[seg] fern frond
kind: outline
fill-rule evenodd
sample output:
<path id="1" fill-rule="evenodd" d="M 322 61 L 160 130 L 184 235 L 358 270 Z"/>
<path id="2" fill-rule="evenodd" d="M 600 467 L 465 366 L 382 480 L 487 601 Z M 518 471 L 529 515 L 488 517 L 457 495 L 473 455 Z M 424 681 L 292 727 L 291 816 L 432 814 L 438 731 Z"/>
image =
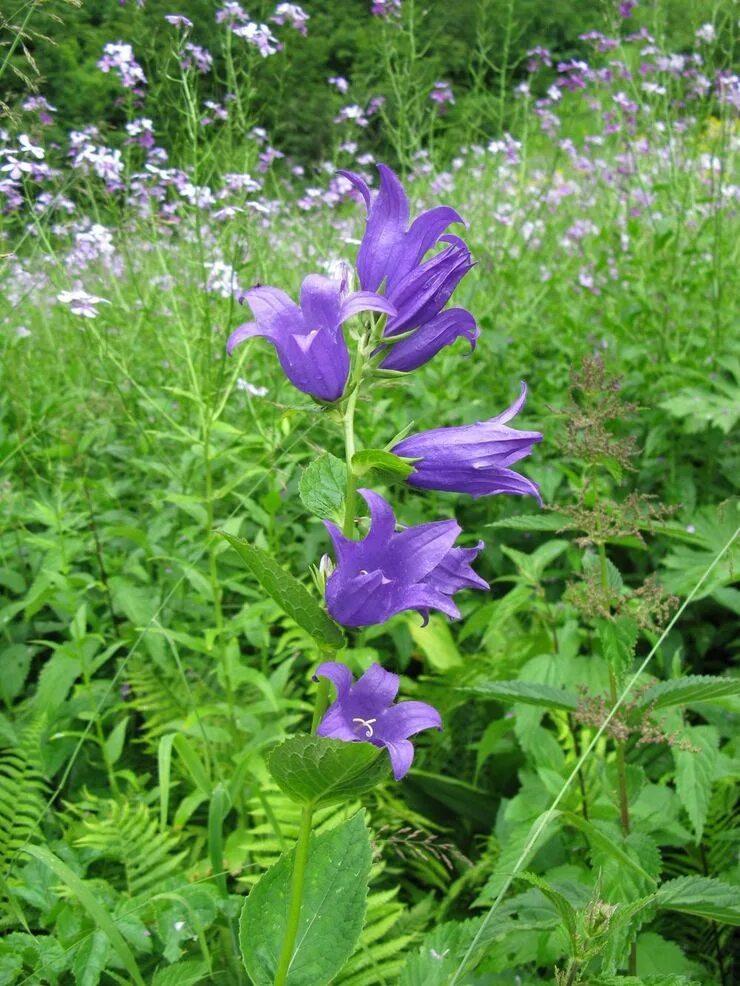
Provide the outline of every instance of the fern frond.
<path id="1" fill-rule="evenodd" d="M 716 784 L 709 806 L 702 841 L 698 846 L 692 844 L 676 849 L 666 848 L 663 852 L 663 873 L 665 880 L 692 875 L 722 877 L 734 866 L 740 840 L 740 829 L 738 825 L 738 794 L 734 785 L 727 782 Z M 680 943 L 686 954 L 710 968 L 720 981 L 732 981 L 731 929 L 682 913 L 679 924 L 676 915 L 665 913 L 658 917 L 654 926 L 664 937 L 673 939 Z"/>
<path id="2" fill-rule="evenodd" d="M 153 663 L 150 659 L 135 654 L 130 660 L 126 669 L 126 684 L 131 689 L 128 704 L 138 711 L 144 720 L 143 737 L 148 744 L 154 743 L 158 737 L 172 729 L 172 724 L 185 718 L 192 711 L 193 699 L 176 669 L 169 673 Z"/>
<path id="3" fill-rule="evenodd" d="M 45 726 L 45 717 L 37 716 L 22 730 L 17 746 L 0 752 L 0 874 L 4 881 L 8 879 L 21 849 L 36 837 L 40 819 L 43 813 L 49 788 L 48 781 L 44 774 L 41 757 L 41 739 Z"/>
<path id="4" fill-rule="evenodd" d="M 187 851 L 176 851 L 180 839 L 169 832 L 161 832 L 156 819 L 144 803 L 135 804 L 107 799 L 88 798 L 83 802 L 66 807 L 81 818 L 82 833 L 74 838 L 74 845 L 94 850 L 98 859 L 110 860 L 121 868 L 104 876 L 114 886 L 133 897 L 157 887 L 179 870 Z"/>

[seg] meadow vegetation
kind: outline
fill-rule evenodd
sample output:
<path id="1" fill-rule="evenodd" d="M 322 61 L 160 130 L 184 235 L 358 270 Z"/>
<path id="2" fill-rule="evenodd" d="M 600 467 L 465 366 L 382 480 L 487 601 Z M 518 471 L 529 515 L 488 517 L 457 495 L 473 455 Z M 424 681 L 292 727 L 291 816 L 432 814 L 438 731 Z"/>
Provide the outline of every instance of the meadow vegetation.
<path id="1" fill-rule="evenodd" d="M 740 347 L 738 343 L 738 76 L 732 71 L 738 15 L 730 2 L 591 5 L 510 3 L 369 2 L 267 6 L 254 20 L 236 3 L 41 4 L 28 1 L 3 17 L 0 141 L 0 984 L 215 983 L 303 986 L 491 986 L 508 983 L 686 986 L 733 983 L 732 928 L 737 925 L 737 614 Z M 412 372 L 379 374 L 356 401 L 352 450 L 345 446 L 347 402 L 318 402 L 291 384 L 268 342 L 250 338 L 226 354 L 228 336 L 251 316 L 241 293 L 276 286 L 295 299 L 307 274 L 350 280 L 366 229 L 364 200 L 342 169 L 379 188 L 378 162 L 398 173 L 416 214 L 445 204 L 457 210 L 474 264 L 454 293 L 481 330 L 474 350 L 461 338 Z M 362 537 L 369 531 L 357 485 L 383 493 L 404 528 L 456 517 L 466 549 L 484 541 L 474 568 L 491 589 L 458 593 L 461 620 L 407 610 L 370 625 L 338 627 L 325 613 L 327 519 Z M 516 468 L 542 496 L 479 496 L 416 489 L 390 448 L 407 434 L 492 419 L 515 401 L 525 380 L 528 398 L 512 427 L 543 435 Z M 318 665 L 341 660 L 358 677 L 375 663 L 400 676 L 403 696 L 439 709 L 444 727 L 418 735 L 412 769 L 396 782 L 380 747 L 309 735 Z M 313 829 L 290 969 L 280 969 L 303 836 Z M 381 323 L 364 316 L 346 324 L 346 339 L 359 347 Z"/>

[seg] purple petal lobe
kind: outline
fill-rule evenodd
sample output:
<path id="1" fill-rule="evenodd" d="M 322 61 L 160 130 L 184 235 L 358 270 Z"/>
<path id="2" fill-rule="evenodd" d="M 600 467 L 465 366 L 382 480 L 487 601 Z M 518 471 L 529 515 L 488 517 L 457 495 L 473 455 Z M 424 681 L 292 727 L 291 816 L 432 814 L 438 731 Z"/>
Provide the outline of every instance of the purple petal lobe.
<path id="1" fill-rule="evenodd" d="M 319 677 L 323 677 L 329 680 L 335 685 L 338 699 L 343 700 L 348 695 L 353 683 L 353 677 L 349 668 L 339 662 L 324 662 L 315 669 L 315 675 Z"/>
<path id="2" fill-rule="evenodd" d="M 385 744 L 390 757 L 393 774 L 396 781 L 400 780 L 406 775 L 412 764 L 414 756 L 414 749 L 412 744 L 409 740 L 403 739 L 396 741 L 392 741 Z"/>
<path id="3" fill-rule="evenodd" d="M 407 738 L 423 730 L 430 728 L 442 729 L 442 722 L 439 712 L 432 706 L 426 703 L 418 701 L 405 701 L 397 704 L 388 710 L 383 717 L 381 727 L 383 741 L 394 741 Z"/>
<path id="4" fill-rule="evenodd" d="M 349 295 L 342 301 L 340 317 L 341 322 L 362 311 L 377 311 L 393 317 L 396 313 L 396 309 L 390 300 L 373 292 L 367 291 L 360 291 Z"/>
<path id="5" fill-rule="evenodd" d="M 242 342 L 250 338 L 257 336 L 265 336 L 269 338 L 268 331 L 262 329 L 254 322 L 243 323 L 231 333 L 227 342 L 227 353 L 231 354 L 234 348 Z"/>
<path id="6" fill-rule="evenodd" d="M 385 260 L 394 250 L 405 232 L 409 209 L 406 194 L 397 176 L 386 165 L 379 165 L 380 179 L 380 189 L 369 210 L 365 234 L 358 252 L 357 267 L 362 289 L 376 291 L 387 274 L 385 267 Z"/>
<path id="7" fill-rule="evenodd" d="M 301 309 L 306 326 L 310 329 L 323 328 L 335 331 L 341 322 L 341 282 L 321 275 L 308 275 L 301 284 L 300 297 Z"/>
<path id="8" fill-rule="evenodd" d="M 472 350 L 480 332 L 472 315 L 464 309 L 452 308 L 444 311 L 423 325 L 410 336 L 392 345 L 381 364 L 381 368 L 408 372 L 422 366 L 430 360 L 443 348 L 450 345 L 460 336 L 467 337 Z"/>

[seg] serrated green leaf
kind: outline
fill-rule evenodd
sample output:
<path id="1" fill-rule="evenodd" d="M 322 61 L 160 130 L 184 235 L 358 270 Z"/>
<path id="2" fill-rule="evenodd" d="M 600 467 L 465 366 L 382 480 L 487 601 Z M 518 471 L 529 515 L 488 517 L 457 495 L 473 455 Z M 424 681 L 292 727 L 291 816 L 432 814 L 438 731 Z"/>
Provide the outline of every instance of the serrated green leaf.
<path id="1" fill-rule="evenodd" d="M 524 881 L 537 888 L 555 907 L 568 934 L 570 940 L 572 953 L 575 954 L 578 946 L 577 914 L 573 906 L 563 895 L 544 879 L 531 872 L 520 872 L 516 879 Z"/>
<path id="2" fill-rule="evenodd" d="M 719 734 L 713 726 L 706 726 L 687 727 L 683 736 L 691 745 L 692 749 L 683 750 L 673 746 L 673 754 L 676 765 L 676 789 L 680 800 L 688 815 L 695 833 L 697 844 L 701 840 L 710 800 L 718 760 L 719 746 Z"/>
<path id="3" fill-rule="evenodd" d="M 158 969 L 152 980 L 152 986 L 196 986 L 203 981 L 208 972 L 205 963 L 195 960 L 178 962 Z"/>
<path id="4" fill-rule="evenodd" d="M 543 513 L 536 514 L 518 515 L 498 520 L 484 526 L 495 528 L 502 528 L 526 531 L 542 531 L 553 532 L 568 528 L 570 521 L 566 515 L 547 511 Z"/>
<path id="5" fill-rule="evenodd" d="M 716 506 L 699 508 L 692 516 L 692 539 L 690 544 L 676 544 L 662 562 L 661 582 L 667 591 L 683 595 L 693 591 L 700 579 L 704 579 L 701 587 L 693 597 L 697 600 L 713 594 L 716 590 L 736 581 L 740 548 L 737 536 L 740 519 L 740 500 L 733 500 Z M 731 545 L 708 577 L 704 578 L 706 571 L 730 540 Z"/>
<path id="6" fill-rule="evenodd" d="M 637 624 L 629 616 L 621 615 L 612 620 L 600 618 L 597 622 L 602 655 L 609 666 L 618 679 L 628 671 L 632 663 L 635 647 L 639 632 Z"/>
<path id="7" fill-rule="evenodd" d="M 305 875 L 299 928 L 287 978 L 287 986 L 327 986 L 349 958 L 360 935 L 365 914 L 372 849 L 362 812 L 319 836 L 311 835 Z M 255 986 L 273 986 L 288 917 L 295 849 L 281 856 L 255 886 L 244 903 L 240 921 L 240 946 L 245 967 Z"/>
<path id="8" fill-rule="evenodd" d="M 565 822 L 583 832 L 589 842 L 595 862 L 599 856 L 610 859 L 624 875 L 625 881 L 628 874 L 637 881 L 642 890 L 654 887 L 660 864 L 660 858 L 657 848 L 652 840 L 640 833 L 631 833 L 620 840 L 608 830 L 604 829 L 574 813 L 565 811 L 559 813 Z M 644 865 L 657 872 L 648 872 Z"/>
<path id="9" fill-rule="evenodd" d="M 554 708 L 571 711 L 578 707 L 578 696 L 557 688 L 532 682 L 514 681 L 490 681 L 477 683 L 469 686 L 462 686 L 456 690 L 463 691 L 499 701 L 519 703 L 548 708 Z"/>
<path id="10" fill-rule="evenodd" d="M 291 618 L 321 644 L 336 649 L 343 647 L 345 642 L 341 629 L 333 622 L 301 583 L 279 565 L 271 556 L 242 539 L 228 534 L 224 531 L 218 531 L 221 535 L 235 548 L 251 573 L 268 595 L 278 603 L 285 612 Z"/>
<path id="11" fill-rule="evenodd" d="M 377 477 L 387 482 L 401 481 L 410 476 L 414 469 L 413 464 L 390 452 L 376 449 L 364 449 L 355 453 L 351 463 L 353 472 L 359 477 L 363 477 L 371 472 L 375 472 Z"/>
<path id="12" fill-rule="evenodd" d="M 547 567 L 569 547 L 569 541 L 556 539 L 547 541 L 530 554 L 524 553 L 502 545 L 501 549 L 503 553 L 513 561 L 519 572 L 530 585 L 536 586 Z"/>
<path id="13" fill-rule="evenodd" d="M 347 472 L 345 463 L 330 453 L 325 452 L 309 464 L 303 472 L 299 484 L 299 495 L 306 509 L 319 518 L 335 520 L 339 524 L 343 520 L 345 496 L 347 481 Z"/>
<path id="14" fill-rule="evenodd" d="M 692 914 L 705 918 L 734 926 L 740 925 L 740 895 L 736 887 L 717 879 L 698 876 L 687 876 L 675 879 L 663 884 L 657 892 L 656 903 L 662 909 Z"/>
<path id="15" fill-rule="evenodd" d="M 268 758 L 268 769 L 281 790 L 293 800 L 304 805 L 322 806 L 341 802 L 368 792 L 388 775 L 388 758 L 380 748 L 365 742 L 353 742 L 316 736 L 298 735 L 286 740 L 274 749 Z"/>
<path id="16" fill-rule="evenodd" d="M 703 675 L 692 675 L 655 684 L 640 696 L 636 708 L 652 707 L 657 710 L 680 705 L 686 705 L 706 702 L 727 697 L 740 696 L 740 679 L 726 677 Z"/>

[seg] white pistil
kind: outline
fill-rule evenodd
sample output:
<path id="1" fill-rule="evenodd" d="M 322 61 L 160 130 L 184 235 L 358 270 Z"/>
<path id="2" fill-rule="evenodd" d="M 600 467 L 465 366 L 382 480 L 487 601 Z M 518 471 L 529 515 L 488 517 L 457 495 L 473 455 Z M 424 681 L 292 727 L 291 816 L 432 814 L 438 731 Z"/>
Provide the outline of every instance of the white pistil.
<path id="1" fill-rule="evenodd" d="M 375 734 L 371 725 L 377 721 L 376 717 L 367 720 L 357 717 L 356 717 L 351 720 L 365 727 L 367 731 L 366 738 L 370 738 Z"/>

